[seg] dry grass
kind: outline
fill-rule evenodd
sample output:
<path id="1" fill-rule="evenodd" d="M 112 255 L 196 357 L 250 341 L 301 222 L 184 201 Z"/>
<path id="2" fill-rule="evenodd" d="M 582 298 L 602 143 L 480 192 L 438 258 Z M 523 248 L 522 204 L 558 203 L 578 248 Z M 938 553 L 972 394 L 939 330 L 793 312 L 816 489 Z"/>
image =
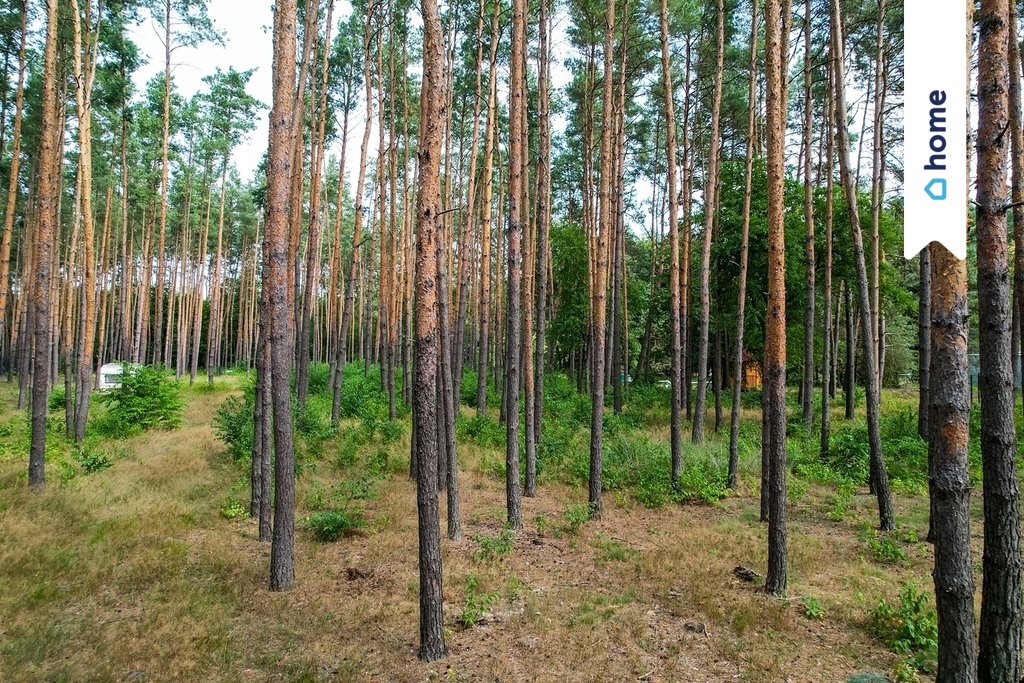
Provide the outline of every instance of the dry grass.
<path id="1" fill-rule="evenodd" d="M 857 522 L 873 520 L 872 500 L 861 492 L 844 522 L 830 522 L 825 514 L 829 492 L 815 488 L 792 506 L 790 600 L 779 602 L 732 577 L 737 564 L 764 569 L 765 529 L 757 520 L 756 491 L 713 506 L 672 506 L 649 511 L 624 496 L 609 495 L 603 520 L 572 529 L 565 512 L 586 494 L 551 482 L 523 504 L 526 526 L 507 555 L 481 560 L 475 534 L 498 535 L 504 516 L 503 484 L 476 466 L 486 450 L 468 443 L 461 448 L 461 487 L 465 540 L 443 545 L 449 658 L 429 665 L 418 662 L 415 488 L 403 474 L 392 474 L 366 504 L 370 529 L 332 544 L 315 544 L 306 530 L 298 532 L 295 590 L 279 595 L 266 590 L 269 547 L 258 542 L 253 521 L 224 519 L 218 511 L 243 472 L 226 459 L 210 428 L 212 413 L 231 387 L 219 391 L 190 393 L 182 429 L 146 435 L 125 442 L 130 455 L 109 469 L 31 495 L 25 488 L 23 460 L 7 458 L 0 466 L 0 681 L 91 680 L 595 681 L 729 681 L 815 683 L 844 680 L 860 671 L 890 671 L 898 660 L 867 634 L 864 617 L 882 596 L 892 597 L 906 579 L 930 585 L 931 550 L 923 544 L 910 546 L 907 566 L 883 567 L 871 561 L 857 537 Z M 300 518 L 316 491 L 335 486 L 343 476 L 331 464 L 329 454 L 299 481 Z M 467 629 L 459 624 L 470 583 L 496 596 L 478 624 Z M 900 517 L 920 525 L 926 500 L 899 500 Z M 819 621 L 804 616 L 799 596 L 817 597 L 827 612 Z M 10 389 L 3 387 L 0 424 L 14 419 Z M 408 450 L 408 433 L 390 448 L 396 461 Z"/>

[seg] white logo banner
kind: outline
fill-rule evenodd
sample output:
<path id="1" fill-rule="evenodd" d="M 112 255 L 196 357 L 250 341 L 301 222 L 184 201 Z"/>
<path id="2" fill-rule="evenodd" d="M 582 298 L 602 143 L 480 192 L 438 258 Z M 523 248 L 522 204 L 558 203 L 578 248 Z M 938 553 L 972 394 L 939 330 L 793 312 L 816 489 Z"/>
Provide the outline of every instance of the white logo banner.
<path id="1" fill-rule="evenodd" d="M 963 0 L 904 0 L 905 37 L 904 186 L 905 203 L 904 250 L 905 258 L 911 258 L 932 241 L 939 242 L 960 260 L 967 256 L 967 80 L 968 76 L 966 7 Z"/>

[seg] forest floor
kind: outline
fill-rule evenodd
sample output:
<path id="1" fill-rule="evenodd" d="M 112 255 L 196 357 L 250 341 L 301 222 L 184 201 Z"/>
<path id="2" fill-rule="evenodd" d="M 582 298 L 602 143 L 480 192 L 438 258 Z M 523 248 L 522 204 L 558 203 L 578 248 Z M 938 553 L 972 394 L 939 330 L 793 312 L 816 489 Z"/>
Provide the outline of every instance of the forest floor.
<path id="1" fill-rule="evenodd" d="M 0 680 L 139 681 L 188 680 L 497 681 L 729 681 L 810 683 L 843 682 L 861 671 L 892 675 L 904 660 L 871 634 L 868 614 L 883 598 L 893 603 L 907 581 L 930 593 L 932 550 L 926 542 L 928 498 L 920 495 L 896 498 L 900 529 L 891 541 L 902 551 L 892 564 L 879 563 L 869 529 L 876 522 L 874 498 L 859 489 L 837 515 L 835 491 L 813 482 L 799 491 L 789 510 L 790 599 L 774 600 L 732 574 L 739 564 L 764 573 L 767 527 L 758 521 L 757 454 L 743 453 L 744 488 L 715 504 L 669 504 L 650 510 L 624 491 L 607 492 L 601 521 L 582 522 L 585 489 L 544 478 L 537 497 L 523 500 L 525 530 L 514 536 L 504 532 L 504 483 L 495 473 L 500 447 L 460 444 L 460 485 L 464 540 L 442 542 L 449 657 L 427 665 L 417 661 L 418 619 L 415 488 L 407 476 L 408 426 L 390 447 L 366 443 L 348 468 L 333 465 L 329 440 L 308 456 L 299 477 L 295 588 L 283 594 L 267 591 L 269 545 L 258 542 L 256 524 L 238 511 L 248 503 L 245 467 L 230 458 L 211 427 L 214 412 L 241 384 L 230 376 L 209 389 L 187 389 L 183 426 L 171 432 L 151 432 L 112 444 L 113 466 L 88 476 L 49 464 L 46 492 L 31 494 L 26 487 L 23 414 L 14 411 L 15 394 L 9 384 L 0 386 L 0 659 Z M 334 543 L 317 542 L 302 523 L 340 488 L 357 501 L 366 525 Z M 713 435 L 705 449 L 727 451 L 727 436 Z M 384 467 L 364 467 L 383 451 Z M 978 543 L 982 528 L 976 512 L 972 531 Z"/>

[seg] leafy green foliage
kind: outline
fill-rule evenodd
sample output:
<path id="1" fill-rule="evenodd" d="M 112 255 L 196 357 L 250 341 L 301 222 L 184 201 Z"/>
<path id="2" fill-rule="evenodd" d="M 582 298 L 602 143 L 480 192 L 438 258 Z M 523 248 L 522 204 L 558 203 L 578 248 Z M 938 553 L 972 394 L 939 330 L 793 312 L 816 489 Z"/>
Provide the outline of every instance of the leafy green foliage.
<path id="1" fill-rule="evenodd" d="M 72 453 L 73 460 L 79 465 L 85 474 L 90 474 L 102 471 L 112 466 L 114 461 L 109 453 L 99 450 L 88 444 L 84 443 L 75 447 Z"/>
<path id="2" fill-rule="evenodd" d="M 684 468 L 677 483 L 674 487 L 671 480 L 670 459 L 667 445 L 655 443 L 645 436 L 630 439 L 620 438 L 608 441 L 603 464 L 603 482 L 606 490 L 631 490 L 638 501 L 648 507 L 657 508 L 669 502 L 682 502 L 693 501 L 709 503 L 719 500 L 726 495 L 725 470 L 721 463 L 714 462 L 702 452 L 692 450 L 684 455 Z M 577 476 L 584 482 L 588 474 L 589 462 L 577 461 Z"/>
<path id="3" fill-rule="evenodd" d="M 238 499 L 234 497 L 229 497 L 220 507 L 220 515 L 226 519 L 235 519 L 240 518 L 248 514 L 248 511 Z"/>
<path id="4" fill-rule="evenodd" d="M 311 531 L 315 540 L 322 542 L 333 542 L 364 527 L 366 523 L 362 514 L 350 509 L 341 509 L 333 508 L 317 512 L 305 518 L 303 522 L 305 528 Z"/>
<path id="5" fill-rule="evenodd" d="M 802 596 L 801 601 L 804 615 L 808 618 L 817 620 L 824 617 L 825 611 L 819 600 L 812 596 Z"/>
<path id="6" fill-rule="evenodd" d="M 308 390 L 310 395 L 315 396 L 332 396 L 332 391 L 329 383 L 330 377 L 330 366 L 326 363 L 311 363 L 309 367 L 309 385 Z"/>
<path id="7" fill-rule="evenodd" d="M 214 414 L 213 425 L 213 430 L 218 439 L 225 443 L 229 453 L 235 461 L 245 461 L 251 457 L 254 434 L 253 412 L 254 408 L 254 389 L 250 384 L 242 396 L 233 395 L 226 398 Z"/>
<path id="8" fill-rule="evenodd" d="M 899 545 L 898 541 L 890 534 L 873 529 L 865 525 L 861 529 L 858 535 L 859 539 L 864 542 L 873 560 L 881 564 L 894 565 L 901 565 L 906 563 L 908 559 L 906 551 Z"/>
<path id="9" fill-rule="evenodd" d="M 563 513 L 563 523 L 559 526 L 558 531 L 573 536 L 578 535 L 584 524 L 589 520 L 590 514 L 589 504 L 575 504 L 567 507 Z"/>
<path id="10" fill-rule="evenodd" d="M 505 528 L 499 533 L 493 536 L 485 534 L 476 534 L 471 537 L 474 542 L 478 544 L 479 548 L 474 554 L 475 559 L 479 561 L 493 561 L 498 560 L 509 554 L 513 549 L 515 541 L 515 532 L 511 529 Z"/>
<path id="11" fill-rule="evenodd" d="M 848 482 L 841 482 L 831 499 L 830 506 L 826 514 L 833 521 L 839 522 L 844 520 L 849 511 L 850 506 L 853 501 L 854 493 L 854 487 L 852 483 Z"/>
<path id="12" fill-rule="evenodd" d="M 908 655 L 910 664 L 916 669 L 927 674 L 933 673 L 937 663 L 938 630 L 936 613 L 928 607 L 928 594 L 919 593 L 913 584 L 907 582 L 901 591 L 898 604 L 891 604 L 884 599 L 869 614 L 869 625 L 873 634 L 881 640 L 894 652 Z"/>
<path id="13" fill-rule="evenodd" d="M 183 408 L 179 385 L 165 369 L 149 366 L 138 366 L 124 365 L 120 385 L 99 395 L 96 401 L 108 407 L 107 413 L 95 422 L 100 433 L 116 438 L 123 438 L 139 432 L 154 429 L 173 429 L 180 426 Z"/>
<path id="14" fill-rule="evenodd" d="M 340 406 L 340 414 L 341 418 L 387 419 L 388 401 L 381 384 L 380 367 L 375 365 L 365 370 L 360 362 L 353 362 L 346 364 L 343 373 L 343 378 Z M 396 386 L 396 390 L 400 396 L 401 388 Z M 396 376 L 396 385 L 400 383 Z"/>
<path id="15" fill-rule="evenodd" d="M 497 448 L 505 448 L 505 428 L 489 415 L 479 416 L 475 415 L 469 418 L 458 417 L 456 421 L 456 430 L 457 438 L 471 442 L 481 446 Z"/>
<path id="16" fill-rule="evenodd" d="M 331 422 L 331 399 L 323 396 L 315 395 L 310 395 L 303 407 L 296 402 L 293 408 L 295 416 L 295 431 L 310 441 L 316 443 L 327 439 L 335 432 Z"/>
<path id="17" fill-rule="evenodd" d="M 470 628 L 483 618 L 490 608 L 500 597 L 500 591 L 486 592 L 479 592 L 479 579 L 474 575 L 470 575 L 467 580 L 464 607 L 458 617 L 459 624 L 466 628 Z"/>
<path id="18" fill-rule="evenodd" d="M 65 396 L 66 398 L 65 387 L 62 385 L 56 385 L 51 390 L 48 401 L 48 407 L 49 411 L 63 411 L 65 407 Z"/>

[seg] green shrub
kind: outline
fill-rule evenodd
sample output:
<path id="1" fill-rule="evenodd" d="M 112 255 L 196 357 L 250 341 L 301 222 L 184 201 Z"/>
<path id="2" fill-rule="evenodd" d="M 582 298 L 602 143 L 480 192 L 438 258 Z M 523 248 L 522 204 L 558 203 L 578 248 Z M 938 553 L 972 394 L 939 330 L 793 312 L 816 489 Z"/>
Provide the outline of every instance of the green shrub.
<path id="1" fill-rule="evenodd" d="M 320 442 L 330 437 L 334 433 L 334 428 L 331 422 L 331 398 L 319 395 L 312 395 L 307 398 L 305 405 L 300 407 L 296 402 L 294 407 L 295 415 L 295 432 L 314 442 Z"/>
<path id="2" fill-rule="evenodd" d="M 880 532 L 865 525 L 861 529 L 858 535 L 860 539 L 866 546 L 872 559 L 880 564 L 897 565 L 905 564 L 908 558 L 907 553 L 892 536 Z"/>
<path id="3" fill-rule="evenodd" d="M 752 409 L 760 408 L 762 406 L 763 396 L 762 390 L 758 389 L 751 389 L 740 392 L 740 401 L 741 407 Z"/>
<path id="4" fill-rule="evenodd" d="M 358 362 L 351 362 L 346 365 L 343 371 L 343 380 L 340 404 L 340 416 L 346 418 L 364 418 L 369 415 L 378 416 L 382 414 L 386 419 L 388 402 L 387 397 L 382 388 L 380 370 L 379 366 L 372 366 L 364 371 L 362 364 Z"/>
<path id="5" fill-rule="evenodd" d="M 855 488 L 853 484 L 848 482 L 843 482 L 837 489 L 836 493 L 832 496 L 827 515 L 831 520 L 836 522 L 843 521 L 848 513 L 850 505 L 853 501 Z"/>
<path id="6" fill-rule="evenodd" d="M 339 437 L 336 441 L 336 452 L 333 462 L 340 469 L 345 469 L 352 466 L 356 463 L 360 449 L 361 443 L 359 436 L 359 430 L 353 427 L 346 427 L 339 430 Z"/>
<path id="7" fill-rule="evenodd" d="M 127 364 L 123 366 L 120 385 L 98 395 L 97 402 L 107 405 L 108 411 L 98 422 L 99 431 L 105 435 L 120 438 L 142 431 L 153 429 L 173 429 L 180 426 L 183 408 L 179 385 L 165 369 L 149 366 L 132 366 Z"/>
<path id="8" fill-rule="evenodd" d="M 489 415 L 475 416 L 467 419 L 459 417 L 456 422 L 456 433 L 458 438 L 472 442 L 480 446 L 496 448 L 503 448 L 505 444 L 505 428 Z"/>
<path id="9" fill-rule="evenodd" d="M 215 412 L 213 422 L 213 430 L 215 434 L 228 448 L 228 452 L 235 461 L 244 461 L 251 457 L 254 435 L 254 391 L 251 386 L 246 388 L 245 393 L 241 396 L 233 395 L 228 397 Z"/>
<path id="10" fill-rule="evenodd" d="M 75 479 L 78 475 L 78 469 L 71 463 L 62 457 L 55 461 L 57 469 L 57 478 L 61 485 L 66 485 Z"/>
<path id="11" fill-rule="evenodd" d="M 808 618 L 817 620 L 822 618 L 826 612 L 818 599 L 812 596 L 803 596 L 801 599 L 804 615 Z"/>
<path id="12" fill-rule="evenodd" d="M 65 399 L 66 395 L 65 388 L 62 384 L 60 385 L 55 385 L 51 390 L 48 401 L 48 408 L 50 412 L 59 411 L 63 411 L 65 408 Z"/>
<path id="13" fill-rule="evenodd" d="M 463 372 L 462 382 L 459 388 L 459 395 L 460 403 L 469 406 L 476 407 L 478 375 L 474 370 L 467 368 Z"/>
<path id="14" fill-rule="evenodd" d="M 591 399 L 589 395 L 577 392 L 575 385 L 565 374 L 559 373 L 546 374 L 544 387 L 545 401 L 544 416 L 557 415 L 561 419 L 569 420 L 578 426 L 589 425 L 591 414 Z"/>
<path id="15" fill-rule="evenodd" d="M 633 439 L 618 438 L 608 442 L 603 462 L 603 482 L 606 490 L 630 490 L 638 501 L 649 507 L 656 508 L 668 502 L 685 502 L 689 501 L 716 502 L 727 494 L 725 469 L 707 458 L 696 457 L 694 452 L 684 454 L 683 469 L 676 485 L 672 484 L 669 451 L 666 445 L 656 443 L 644 436 Z M 586 481 L 589 473 L 589 460 L 581 457 L 577 462 L 577 476 L 580 481 Z"/>
<path id="16" fill-rule="evenodd" d="M 248 511 L 238 499 L 234 497 L 229 497 L 220 507 L 220 512 L 221 516 L 227 519 L 236 519 L 244 516 L 248 514 Z"/>
<path id="17" fill-rule="evenodd" d="M 862 482 L 867 480 L 869 471 L 870 449 L 865 426 L 844 425 L 832 431 L 830 435 L 828 452 L 823 459 L 826 467 L 834 473 L 843 478 L 851 481 Z"/>
<path id="18" fill-rule="evenodd" d="M 880 424 L 880 434 L 889 477 L 895 491 L 919 494 L 927 489 L 927 444 L 917 434 L 917 412 L 910 408 L 904 407 L 882 414 Z M 854 482 L 867 481 L 870 464 L 870 448 L 866 426 L 862 423 L 841 426 L 832 432 L 827 456 L 823 463 L 836 475 Z"/>
<path id="19" fill-rule="evenodd" d="M 88 444 L 80 444 L 72 451 L 72 458 L 82 469 L 83 473 L 90 474 L 105 470 L 113 465 L 113 459 L 109 453 L 97 450 Z"/>
<path id="20" fill-rule="evenodd" d="M 330 365 L 326 363 L 311 363 L 308 370 L 309 374 L 309 382 L 308 387 L 309 395 L 333 397 L 330 385 Z"/>
<path id="21" fill-rule="evenodd" d="M 479 581 L 475 575 L 470 575 L 467 580 L 464 607 L 458 618 L 458 622 L 465 628 L 469 628 L 476 624 L 488 611 L 493 604 L 500 598 L 500 591 L 485 593 L 479 592 Z"/>
<path id="22" fill-rule="evenodd" d="M 381 441 L 386 444 L 392 443 L 398 440 L 404 431 L 402 423 L 396 420 L 384 420 L 379 426 L 377 430 L 379 434 Z"/>
<path id="23" fill-rule="evenodd" d="M 583 447 L 580 437 L 583 433 L 578 424 L 571 420 L 545 409 L 544 422 L 537 448 L 538 456 L 537 461 L 538 475 L 544 475 L 549 472 L 555 472 L 565 468 L 566 462 Z"/>
<path id="24" fill-rule="evenodd" d="M 367 458 L 366 467 L 367 471 L 370 475 L 379 479 L 383 479 L 391 474 L 401 472 L 408 466 L 408 461 L 397 457 L 393 457 L 388 449 L 384 447 L 379 447 Z"/>
<path id="25" fill-rule="evenodd" d="M 339 486 L 338 495 L 344 500 L 369 500 L 377 497 L 377 486 L 380 480 L 379 478 L 370 476 L 364 476 L 357 480 L 343 480 Z"/>
<path id="26" fill-rule="evenodd" d="M 618 436 L 620 435 L 625 436 L 643 426 L 642 415 L 632 412 L 624 412 L 619 414 L 611 413 L 606 413 L 603 417 L 603 430 L 606 437 Z"/>
<path id="27" fill-rule="evenodd" d="M 513 550 L 515 539 L 515 532 L 511 529 L 505 528 L 498 534 L 494 536 L 483 534 L 472 535 L 471 539 L 480 546 L 474 554 L 475 559 L 479 561 L 491 561 L 498 560 L 509 554 Z"/>
<path id="28" fill-rule="evenodd" d="M 936 613 L 928 607 L 928 594 L 919 593 L 913 584 L 906 583 L 901 591 L 898 604 L 892 605 L 883 599 L 869 614 L 869 625 L 872 633 L 886 644 L 892 651 L 909 656 L 909 663 L 918 670 L 927 674 L 934 673 L 937 661 L 937 647 L 938 631 Z"/>
<path id="29" fill-rule="evenodd" d="M 320 542 L 333 542 L 364 527 L 366 523 L 362 513 L 349 509 L 328 509 L 312 514 L 304 519 L 304 527 L 312 532 L 314 539 Z"/>
<path id="30" fill-rule="evenodd" d="M 563 523 L 558 527 L 558 532 L 574 536 L 578 534 L 583 526 L 590 518 L 590 509 L 588 504 L 575 504 L 567 507 L 563 513 Z"/>
<path id="31" fill-rule="evenodd" d="M 712 503 L 723 499 L 728 493 L 725 469 L 714 464 L 707 460 L 692 460 L 684 462 L 683 468 L 673 500 L 678 501 L 691 501 L 707 503 Z"/>

